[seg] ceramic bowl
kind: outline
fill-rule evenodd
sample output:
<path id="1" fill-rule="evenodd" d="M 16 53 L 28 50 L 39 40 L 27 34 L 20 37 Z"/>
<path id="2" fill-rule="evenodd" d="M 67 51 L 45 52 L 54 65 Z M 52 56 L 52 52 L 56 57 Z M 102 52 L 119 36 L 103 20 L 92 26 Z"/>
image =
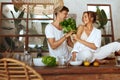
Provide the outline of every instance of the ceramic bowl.
<path id="1" fill-rule="evenodd" d="M 44 66 L 46 65 L 42 62 L 42 58 L 33 58 L 33 62 L 34 66 Z"/>
<path id="2" fill-rule="evenodd" d="M 75 66 L 77 66 L 82 64 L 82 61 L 70 61 L 70 65 Z"/>

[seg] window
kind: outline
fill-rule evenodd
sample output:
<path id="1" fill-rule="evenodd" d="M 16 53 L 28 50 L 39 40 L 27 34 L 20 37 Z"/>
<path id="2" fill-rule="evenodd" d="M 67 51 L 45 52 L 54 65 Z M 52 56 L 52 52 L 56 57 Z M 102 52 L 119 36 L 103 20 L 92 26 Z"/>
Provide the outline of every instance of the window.
<path id="1" fill-rule="evenodd" d="M 35 51 L 38 49 L 36 48 L 42 47 L 45 51 L 48 50 L 47 45 L 47 44 L 44 32 L 45 26 L 53 21 L 53 4 L 48 4 L 44 5 L 39 3 L 15 3 L 17 4 L 9 3 L 1 3 L 1 6 L 0 21 L 1 19 L 0 24 L 0 51 L 4 51 L 8 49 L 11 49 L 15 51 L 22 51 L 26 50 Z"/>

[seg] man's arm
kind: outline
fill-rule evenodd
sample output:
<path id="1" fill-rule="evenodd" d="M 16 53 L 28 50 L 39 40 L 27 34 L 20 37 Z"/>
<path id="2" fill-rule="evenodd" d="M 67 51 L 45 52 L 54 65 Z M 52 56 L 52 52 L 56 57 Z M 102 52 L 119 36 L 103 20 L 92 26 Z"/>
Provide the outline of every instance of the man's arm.
<path id="1" fill-rule="evenodd" d="M 56 49 L 58 47 L 66 40 L 67 40 L 68 37 L 70 37 L 70 35 L 74 32 L 70 32 L 68 33 L 58 40 L 56 41 L 55 42 L 55 38 L 47 38 L 50 45 L 52 49 Z"/>

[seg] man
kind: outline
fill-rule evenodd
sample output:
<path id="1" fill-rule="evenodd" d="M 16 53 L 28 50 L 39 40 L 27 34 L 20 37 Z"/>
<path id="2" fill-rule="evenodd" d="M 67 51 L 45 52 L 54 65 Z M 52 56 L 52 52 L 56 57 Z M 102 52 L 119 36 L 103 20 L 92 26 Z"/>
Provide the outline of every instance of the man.
<path id="1" fill-rule="evenodd" d="M 72 31 L 66 34 L 63 33 L 62 26 L 60 25 L 60 21 L 61 23 L 66 17 L 67 19 L 67 17 L 69 10 L 66 6 L 61 7 L 63 8 L 60 7 L 56 8 L 54 12 L 55 16 L 55 20 L 51 23 L 46 26 L 45 30 L 45 34 L 47 39 L 49 50 L 50 56 L 53 56 L 57 58 L 59 57 L 63 57 L 62 56 L 67 58 L 69 56 L 69 52 L 67 44 L 68 45 L 71 47 L 73 47 L 73 44 L 70 37 L 71 36 L 73 32 Z"/>

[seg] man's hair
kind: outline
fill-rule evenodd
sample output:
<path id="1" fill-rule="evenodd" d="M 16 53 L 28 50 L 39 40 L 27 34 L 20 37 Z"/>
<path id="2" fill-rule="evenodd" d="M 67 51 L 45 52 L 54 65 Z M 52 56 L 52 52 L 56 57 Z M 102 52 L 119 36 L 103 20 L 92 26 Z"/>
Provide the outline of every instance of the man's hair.
<path id="1" fill-rule="evenodd" d="M 65 6 L 61 7 L 57 7 L 54 12 L 54 13 L 56 16 L 58 12 L 66 11 L 69 12 L 69 9 Z"/>

